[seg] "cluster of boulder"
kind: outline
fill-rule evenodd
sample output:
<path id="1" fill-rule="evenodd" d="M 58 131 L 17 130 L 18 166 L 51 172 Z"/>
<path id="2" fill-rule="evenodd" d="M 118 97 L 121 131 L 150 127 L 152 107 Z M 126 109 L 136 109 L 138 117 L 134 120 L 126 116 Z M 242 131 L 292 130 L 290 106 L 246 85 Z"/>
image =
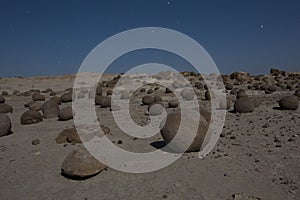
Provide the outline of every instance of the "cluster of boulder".
<path id="1" fill-rule="evenodd" d="M 202 100 L 198 95 L 203 95 L 206 106 L 215 98 L 216 93 L 208 88 L 209 86 L 205 83 L 205 79 L 216 78 L 214 74 L 207 76 L 190 72 L 182 72 L 181 74 L 188 80 L 192 88 L 186 88 L 187 85 L 177 81 L 172 82 L 172 87 L 162 90 L 160 86 L 154 84 L 149 88 L 144 86 L 138 90 L 141 107 L 147 109 L 147 114 L 154 116 L 160 115 L 166 109 L 168 114 L 160 133 L 164 140 L 174 152 L 190 152 L 199 151 L 203 145 L 204 139 L 208 132 L 211 121 L 211 113 L 205 109 L 201 108 L 199 112 L 192 110 L 182 115 L 180 108 L 180 101 L 176 98 L 172 98 L 176 90 L 180 90 L 180 97 L 183 101 Z M 253 90 L 261 91 L 265 96 L 281 91 L 288 91 L 289 95 L 284 95 L 278 102 L 279 107 L 284 110 L 297 110 L 300 96 L 300 76 L 296 74 L 288 73 L 275 69 L 271 69 L 269 75 L 259 76 L 252 76 L 248 73 L 242 72 L 235 72 L 229 75 L 223 75 L 217 78 L 223 81 L 224 87 L 217 85 L 226 94 L 226 98 L 219 101 L 219 108 L 223 110 L 230 110 L 233 102 L 233 111 L 237 113 L 252 113 L 261 103 L 261 99 L 252 93 Z M 46 119 L 51 119 L 55 118 L 61 121 L 69 120 L 73 118 L 73 114 L 72 107 L 68 106 L 61 108 L 61 104 L 72 102 L 73 93 L 71 88 L 67 90 L 59 98 L 54 91 L 50 89 L 41 92 L 37 90 L 33 90 L 23 93 L 15 91 L 13 95 L 32 95 L 32 101 L 24 105 L 28 110 L 21 115 L 21 124 L 31 124 L 38 123 Z M 74 179 L 83 179 L 91 177 L 106 169 L 106 166 L 95 158 L 85 149 L 79 149 L 71 152 L 62 163 L 61 172 L 63 176 Z M 112 111 L 120 109 L 116 106 L 112 105 L 111 98 L 113 91 L 121 76 L 119 75 L 108 81 L 103 81 L 96 87 L 95 104 L 103 108 L 108 108 Z M 5 114 L 13 112 L 12 107 L 5 103 L 5 96 L 8 93 L 3 92 L 0 96 L 0 136 L 11 134 L 11 123 L 10 118 Z M 59 133 L 55 140 L 57 144 L 68 143 L 74 144 L 83 143 L 75 128 L 68 128 Z M 165 72 L 154 76 L 158 79 L 171 80 L 173 74 Z M 131 93 L 125 89 L 119 92 L 121 100 L 127 100 L 131 98 Z M 183 135 L 177 135 L 178 129 L 183 116 L 186 125 L 182 128 Z M 196 136 L 191 135 L 196 130 Z M 191 145 L 186 145 L 191 139 Z M 43 93 L 50 93 L 49 97 Z M 84 95 L 88 92 L 83 92 Z"/>
<path id="2" fill-rule="evenodd" d="M 34 100 L 30 102 L 25 104 L 24 106 L 29 109 L 28 111 L 24 112 L 21 116 L 21 124 L 25 125 L 26 124 L 34 124 L 43 121 L 43 119 L 47 119 L 58 118 L 58 120 L 64 121 L 68 120 L 73 119 L 73 112 L 71 107 L 69 106 L 62 108 L 58 107 L 61 103 L 65 103 L 72 102 L 72 92 L 67 91 L 69 92 L 64 93 L 61 97 L 57 96 L 53 96 L 48 100 L 46 100 L 46 96 L 39 93 L 36 93 L 32 94 L 32 100 Z M 42 103 L 40 102 L 45 101 Z"/>

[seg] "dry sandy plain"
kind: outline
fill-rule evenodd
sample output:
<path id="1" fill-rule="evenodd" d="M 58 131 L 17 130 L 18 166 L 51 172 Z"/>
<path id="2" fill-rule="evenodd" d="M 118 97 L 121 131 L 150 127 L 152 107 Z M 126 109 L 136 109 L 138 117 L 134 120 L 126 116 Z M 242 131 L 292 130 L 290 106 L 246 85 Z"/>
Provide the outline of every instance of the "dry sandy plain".
<path id="1" fill-rule="evenodd" d="M 274 79 L 274 75 L 266 75 L 267 80 L 255 77 L 228 76 L 228 81 L 232 83 L 234 88 L 244 88 L 249 96 L 256 96 L 260 101 L 260 105 L 251 113 L 239 113 L 233 112 L 236 95 L 227 93 L 231 105 L 227 112 L 225 124 L 220 138 L 212 151 L 203 159 L 198 159 L 198 152 L 186 153 L 175 162 L 168 166 L 155 172 L 136 174 L 121 172 L 108 167 L 95 176 L 82 180 L 74 180 L 61 175 L 61 167 L 67 155 L 73 150 L 83 148 L 83 144 L 75 143 L 57 144 L 55 139 L 63 129 L 74 127 L 73 120 L 60 121 L 56 118 L 46 119 L 38 123 L 22 125 L 20 121 L 21 115 L 29 109 L 23 106 L 32 100 L 32 93 L 25 94 L 23 92 L 38 88 L 48 101 L 51 97 L 49 92 L 43 92 L 49 87 L 59 96 L 66 93 L 66 89 L 73 87 L 74 79 L 73 74 L 68 76 L 19 78 L 0 78 L 0 91 L 7 91 L 8 95 L 4 95 L 5 103 L 13 106 L 13 112 L 5 114 L 11 119 L 12 129 L 12 134 L 0 137 L 0 199 L 105 199 L 204 199 L 209 200 L 252 199 L 273 200 L 300 199 L 300 108 L 293 110 L 278 109 L 278 101 L 284 96 L 294 94 L 299 87 L 299 77 L 282 76 L 282 85 L 278 85 L 276 91 L 268 93 L 263 89 L 247 87 L 257 82 L 275 85 L 280 81 Z M 163 142 L 163 138 L 158 134 L 148 139 L 139 139 L 127 136 L 119 129 L 113 121 L 110 109 L 97 106 L 97 112 L 101 119 L 99 123 L 110 129 L 109 137 L 115 144 L 124 149 L 144 152 L 156 150 Z M 131 101 L 133 108 L 132 116 L 139 125 L 146 124 L 149 119 L 147 115 L 147 106 L 141 106 L 141 99 L 146 93 L 138 92 Z M 171 97 L 163 87 L 149 95 L 159 95 L 166 106 Z M 203 100 L 205 89 L 195 89 L 201 107 L 206 108 L 210 101 Z M 192 74 L 184 74 L 194 84 L 199 78 Z M 71 102 L 59 104 L 60 108 L 71 106 Z M 115 75 L 105 75 L 104 80 L 111 80 Z M 293 84 L 293 88 L 285 88 L 289 81 Z M 110 88 L 103 86 L 103 96 Z M 172 112 L 174 108 L 166 108 L 168 112 Z M 21 94 L 12 94 L 17 89 Z M 154 86 L 148 85 L 146 91 Z M 245 82 L 243 78 L 250 80 Z"/>

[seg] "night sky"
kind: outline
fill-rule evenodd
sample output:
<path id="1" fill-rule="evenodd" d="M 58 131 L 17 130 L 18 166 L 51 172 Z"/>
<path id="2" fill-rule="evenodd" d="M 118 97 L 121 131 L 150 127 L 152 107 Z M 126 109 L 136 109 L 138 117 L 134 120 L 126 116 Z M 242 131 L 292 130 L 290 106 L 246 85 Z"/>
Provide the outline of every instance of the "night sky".
<path id="1" fill-rule="evenodd" d="M 92 1 L 35 1 L 29 0 L 23 1 L 1 0 L 0 13 L 0 77 L 16 76 L 57 75 L 76 73 L 87 54 L 101 42 L 111 36 L 129 29 L 141 27 L 162 27 L 176 30 L 185 34 L 196 40 L 204 47 L 214 60 L 221 72 L 226 74 L 236 71 L 247 71 L 253 74 L 267 74 L 270 67 L 277 68 L 289 71 L 300 71 L 300 1 L 268 0 L 235 1 L 227 0 L 214 1 L 164 0 L 132 1 L 128 0 Z M 166 53 L 146 51 L 142 53 L 138 52 L 135 56 L 128 56 L 123 62 L 111 68 L 109 72 L 117 73 L 127 71 L 133 63 L 149 62 L 151 57 L 158 62 L 169 57 Z M 176 65 L 181 62 L 170 58 Z M 186 70 L 183 66 L 178 70 Z"/>

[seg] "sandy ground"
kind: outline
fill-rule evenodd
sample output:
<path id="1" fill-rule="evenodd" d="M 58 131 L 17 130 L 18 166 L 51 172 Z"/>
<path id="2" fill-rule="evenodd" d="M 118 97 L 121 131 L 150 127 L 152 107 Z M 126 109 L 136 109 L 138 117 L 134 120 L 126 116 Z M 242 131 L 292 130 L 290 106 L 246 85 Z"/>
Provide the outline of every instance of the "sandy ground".
<path id="1" fill-rule="evenodd" d="M 222 135 L 211 153 L 203 159 L 198 159 L 198 153 L 189 153 L 184 155 L 171 165 L 155 172 L 140 174 L 133 174 L 116 171 L 110 168 L 87 180 L 70 180 L 60 175 L 62 162 L 70 151 L 77 148 L 83 144 L 71 145 L 56 144 L 55 139 L 58 133 L 64 129 L 73 126 L 73 120 L 62 122 L 55 119 L 46 119 L 41 123 L 29 125 L 20 125 L 20 115 L 27 110 L 23 105 L 31 101 L 31 97 L 15 96 L 6 96 L 6 103 L 14 107 L 14 112 L 8 115 L 12 121 L 13 127 L 13 134 L 0 138 L 0 199 L 157 199 L 204 199 L 208 200 L 251 199 L 277 200 L 290 199 L 300 199 L 300 138 L 300 109 L 289 111 L 273 109 L 278 106 L 277 101 L 287 93 L 277 92 L 268 95 L 259 92 L 258 96 L 263 100 L 259 108 L 252 113 L 246 114 L 238 114 L 227 112 L 226 120 Z M 56 91 L 62 91 L 73 86 L 74 76 L 57 77 L 9 78 L 0 79 L 0 91 L 6 90 L 11 94 L 13 90 L 26 91 L 30 89 L 43 89 L 51 88 Z M 98 114 L 101 119 L 99 123 L 111 128 L 111 140 L 124 149 L 139 151 L 148 151 L 155 150 L 155 142 L 159 144 L 162 139 L 159 134 L 149 139 L 137 139 L 124 135 L 113 122 L 112 117 L 108 108 L 98 108 Z M 133 117 L 140 123 L 144 123 L 148 120 L 145 114 L 146 107 L 141 107 L 139 112 L 134 112 Z M 40 144 L 32 145 L 33 139 L 40 139 Z M 132 103 L 139 104 L 142 93 Z M 60 106 L 61 108 L 72 104 L 68 103 Z M 167 97 L 160 91 L 165 101 Z M 117 144 L 118 140 L 122 140 L 122 144 Z M 280 141 L 275 142 L 274 138 Z M 201 105 L 205 107 L 205 102 Z"/>

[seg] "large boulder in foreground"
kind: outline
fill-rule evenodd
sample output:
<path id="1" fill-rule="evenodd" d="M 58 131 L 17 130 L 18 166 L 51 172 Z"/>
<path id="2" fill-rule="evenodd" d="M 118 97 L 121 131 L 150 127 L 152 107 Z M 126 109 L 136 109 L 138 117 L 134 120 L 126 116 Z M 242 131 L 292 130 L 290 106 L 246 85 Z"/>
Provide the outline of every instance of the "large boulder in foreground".
<path id="1" fill-rule="evenodd" d="M 3 136 L 7 135 L 11 133 L 11 121 L 9 117 L 4 114 L 0 114 L 0 137 Z"/>
<path id="2" fill-rule="evenodd" d="M 42 121 L 43 121 L 41 113 L 37 111 L 33 110 L 29 110 L 22 114 L 21 118 L 20 121 L 21 119 L 21 124 L 25 125 L 26 124 L 33 124 L 38 123 Z"/>
<path id="3" fill-rule="evenodd" d="M 52 118 L 56 118 L 58 115 L 59 111 L 59 107 L 56 101 L 48 100 L 50 101 L 46 101 L 43 105 L 42 109 L 44 118 L 48 118 L 46 119 Z"/>
<path id="4" fill-rule="evenodd" d="M 61 171 L 62 175 L 68 178 L 75 179 L 84 179 L 89 178 L 99 173 L 105 169 L 106 169 L 106 166 L 99 161 L 90 154 L 87 150 L 83 149 L 78 149 L 80 150 L 75 150 L 68 154 L 68 155 L 62 164 Z"/>
<path id="5" fill-rule="evenodd" d="M 235 112 L 240 113 L 249 113 L 253 112 L 255 108 L 254 103 L 252 99 L 248 97 L 244 97 L 240 98 L 235 101 L 234 108 Z"/>
<path id="6" fill-rule="evenodd" d="M 11 106 L 7 104 L 3 103 L 4 104 L 0 104 L 0 113 L 5 114 L 14 112 L 13 111 L 13 110 L 12 106 Z"/>
<path id="7" fill-rule="evenodd" d="M 173 140 L 174 136 L 177 134 L 181 120 L 181 114 L 182 113 L 178 112 L 169 113 L 163 128 L 161 130 L 161 134 L 163 138 L 166 143 L 170 143 L 172 140 L 172 145 L 169 145 L 171 149 L 175 151 L 176 152 L 182 152 L 185 150 L 185 152 L 191 152 L 198 151 L 200 150 L 208 129 L 209 125 L 206 119 L 201 115 L 200 116 L 200 120 L 194 117 L 199 115 L 198 111 L 193 111 L 191 110 L 189 114 L 184 114 L 183 116 L 187 123 L 187 125 L 181 128 L 184 134 L 181 135 L 177 138 Z M 197 130 L 197 132 L 196 136 L 191 140 L 193 141 L 191 145 L 187 145 L 189 146 L 186 151 L 184 148 L 185 146 L 186 148 L 187 139 L 189 136 L 189 134 L 192 134 L 192 130 Z M 197 112 L 197 115 L 196 113 L 190 114 L 193 112 Z M 197 128 L 197 123 L 199 123 Z"/>
<path id="8" fill-rule="evenodd" d="M 281 109 L 286 110 L 296 110 L 298 107 L 298 98 L 296 96 L 292 95 L 290 96 L 286 96 L 282 98 L 279 102 L 279 105 Z"/>

